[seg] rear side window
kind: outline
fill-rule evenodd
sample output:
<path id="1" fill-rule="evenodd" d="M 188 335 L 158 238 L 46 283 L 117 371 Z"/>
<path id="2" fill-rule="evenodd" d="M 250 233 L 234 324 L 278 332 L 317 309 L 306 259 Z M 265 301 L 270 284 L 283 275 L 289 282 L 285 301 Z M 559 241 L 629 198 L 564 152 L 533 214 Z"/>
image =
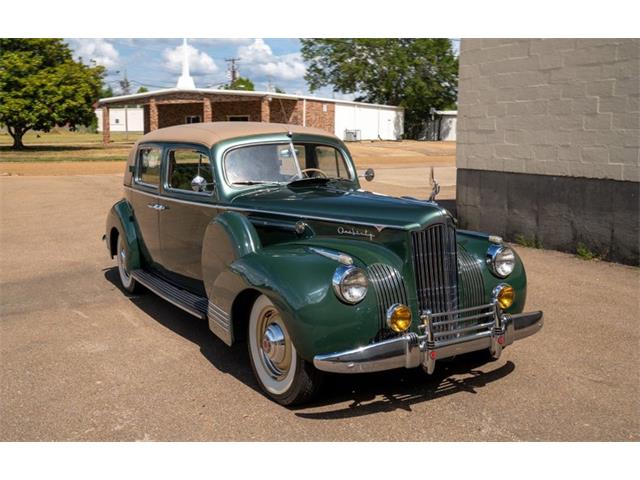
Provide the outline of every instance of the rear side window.
<path id="1" fill-rule="evenodd" d="M 208 155 L 197 150 L 184 148 L 170 150 L 168 156 L 168 174 L 167 176 L 169 188 L 176 190 L 182 190 L 190 192 L 209 193 L 213 191 L 213 181 L 212 170 L 209 157 Z M 197 177 L 202 177 L 204 181 L 201 180 L 201 186 L 199 187 L 192 185 L 193 180 Z"/>
<path id="2" fill-rule="evenodd" d="M 155 187 L 159 187 L 160 180 L 161 152 L 159 148 L 155 147 L 144 147 L 138 150 L 136 182 Z"/>

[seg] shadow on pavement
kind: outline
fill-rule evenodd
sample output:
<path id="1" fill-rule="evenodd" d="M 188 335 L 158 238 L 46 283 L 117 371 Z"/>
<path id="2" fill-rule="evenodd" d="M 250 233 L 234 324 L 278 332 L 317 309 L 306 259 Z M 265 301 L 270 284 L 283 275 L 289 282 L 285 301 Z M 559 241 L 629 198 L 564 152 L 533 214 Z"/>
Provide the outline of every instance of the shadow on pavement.
<path id="1" fill-rule="evenodd" d="M 372 374 L 333 376 L 323 395 L 324 399 L 303 407 L 308 408 L 323 407 L 332 404 L 351 402 L 346 406 L 340 405 L 339 409 L 317 412 L 296 411 L 296 415 L 302 418 L 324 420 L 351 418 L 372 414 L 397 410 L 411 411 L 412 405 L 458 393 L 477 393 L 477 389 L 511 374 L 515 369 L 515 365 L 510 361 L 486 373 L 476 368 L 487 362 L 475 360 L 473 356 L 463 356 L 449 361 L 441 361 L 432 376 L 427 375 L 420 368 L 409 370 L 402 369 Z M 472 375 L 461 379 L 451 377 L 460 374 Z"/>
<path id="2" fill-rule="evenodd" d="M 120 281 L 117 266 L 104 270 L 105 279 L 117 287 L 135 305 L 160 324 L 186 339 L 199 346 L 202 355 L 219 371 L 233 376 L 257 392 L 262 393 L 254 377 L 249 362 L 248 354 L 245 343 L 237 343 L 229 347 L 211 332 L 206 321 L 200 320 L 190 315 L 150 292 L 133 295 L 123 290 Z"/>
<path id="3" fill-rule="evenodd" d="M 428 377 L 420 368 L 409 370 L 401 369 L 377 373 L 353 375 L 343 375 L 327 374 L 325 383 L 316 402 L 291 409 L 300 418 L 323 420 L 355 417 L 400 409 L 411 411 L 411 405 L 458 393 L 468 393 L 475 394 L 477 389 L 508 375 L 515 370 L 515 364 L 509 362 L 488 372 L 483 372 L 476 369 L 487 362 L 473 355 L 465 355 L 450 361 L 440 361 L 434 374 Z M 117 267 L 104 270 L 105 279 L 117 287 L 139 308 L 163 326 L 199 346 L 202 355 L 220 372 L 231 375 L 252 389 L 262 394 L 251 369 L 245 342 L 229 347 L 220 340 L 209 330 L 207 322 L 196 319 L 150 292 L 132 296 L 121 288 Z M 304 413 L 304 409 L 323 407 L 350 401 L 348 406 L 328 411 Z M 461 379 L 451 377 L 461 374 L 471 375 Z"/>

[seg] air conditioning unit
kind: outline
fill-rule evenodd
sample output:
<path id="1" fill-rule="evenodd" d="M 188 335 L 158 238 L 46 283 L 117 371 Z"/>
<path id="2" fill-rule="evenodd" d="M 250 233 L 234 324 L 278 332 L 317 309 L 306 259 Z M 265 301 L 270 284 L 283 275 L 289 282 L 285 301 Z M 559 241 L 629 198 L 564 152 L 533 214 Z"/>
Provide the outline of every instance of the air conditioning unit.
<path id="1" fill-rule="evenodd" d="M 360 141 L 361 139 L 361 130 L 351 130 L 345 129 L 344 138 L 345 141 Z"/>

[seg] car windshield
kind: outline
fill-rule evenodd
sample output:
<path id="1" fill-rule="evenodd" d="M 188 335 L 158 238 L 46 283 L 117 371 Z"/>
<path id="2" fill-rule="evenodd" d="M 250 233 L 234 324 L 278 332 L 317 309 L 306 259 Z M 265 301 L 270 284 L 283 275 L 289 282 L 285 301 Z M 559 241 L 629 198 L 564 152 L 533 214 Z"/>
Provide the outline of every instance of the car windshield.
<path id="1" fill-rule="evenodd" d="M 347 163 L 341 152 L 332 146 L 304 143 L 298 143 L 294 144 L 295 156 L 289 143 L 251 145 L 233 149 L 226 154 L 224 160 L 225 173 L 228 183 L 232 185 L 277 184 L 289 183 L 293 181 L 314 178 L 321 178 L 351 180 L 352 176 Z"/>

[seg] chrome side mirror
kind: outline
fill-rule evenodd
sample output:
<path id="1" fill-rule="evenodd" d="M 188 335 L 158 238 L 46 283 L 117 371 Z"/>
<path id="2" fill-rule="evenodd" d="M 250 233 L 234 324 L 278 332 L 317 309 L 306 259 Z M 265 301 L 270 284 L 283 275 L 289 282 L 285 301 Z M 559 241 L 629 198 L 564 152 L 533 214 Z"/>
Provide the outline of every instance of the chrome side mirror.
<path id="1" fill-rule="evenodd" d="M 372 168 L 368 168 L 365 172 L 364 175 L 359 175 L 360 178 L 364 178 L 367 182 L 370 182 L 374 180 L 375 176 L 375 172 Z"/>
<path id="2" fill-rule="evenodd" d="M 205 178 L 199 175 L 198 175 L 192 179 L 191 184 L 192 190 L 196 192 L 201 192 L 206 191 L 207 182 Z"/>

